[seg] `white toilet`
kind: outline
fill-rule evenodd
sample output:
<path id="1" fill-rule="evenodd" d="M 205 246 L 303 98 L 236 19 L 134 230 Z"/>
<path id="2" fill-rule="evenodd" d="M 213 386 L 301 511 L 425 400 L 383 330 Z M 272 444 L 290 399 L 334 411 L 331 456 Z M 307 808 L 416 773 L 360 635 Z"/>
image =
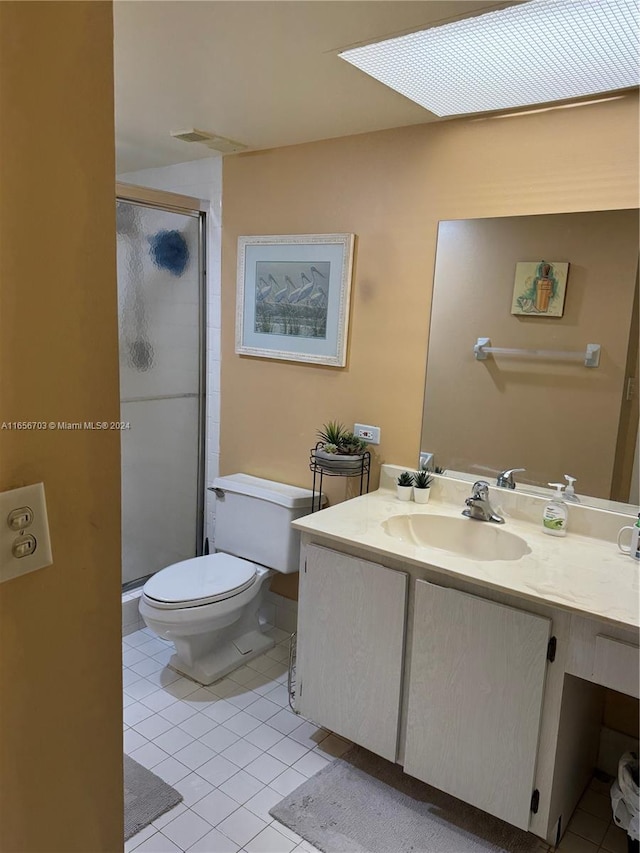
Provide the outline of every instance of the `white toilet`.
<path id="1" fill-rule="evenodd" d="M 217 495 L 215 541 L 217 553 L 189 559 L 170 566 L 153 575 L 144 585 L 139 607 L 140 613 L 148 627 L 159 636 L 172 641 L 176 650 L 169 663 L 172 668 L 202 684 L 210 684 L 273 646 L 275 641 L 262 632 L 258 615 L 266 582 L 275 572 L 290 573 L 299 570 L 300 533 L 291 528 L 291 521 L 310 513 L 312 505 L 312 491 L 239 473 L 215 479 L 213 487 Z"/>

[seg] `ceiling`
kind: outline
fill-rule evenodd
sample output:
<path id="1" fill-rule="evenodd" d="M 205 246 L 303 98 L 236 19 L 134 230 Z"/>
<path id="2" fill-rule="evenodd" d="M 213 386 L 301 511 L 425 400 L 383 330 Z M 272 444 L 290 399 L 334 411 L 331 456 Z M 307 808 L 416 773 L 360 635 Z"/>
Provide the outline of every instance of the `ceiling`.
<path id="1" fill-rule="evenodd" d="M 118 173 L 198 159 L 216 154 L 205 146 L 171 139 L 170 132 L 194 127 L 240 141 L 252 149 L 264 149 L 438 120 L 429 112 L 338 58 L 338 51 L 354 45 L 396 35 L 505 6 L 512 3 L 468 0 L 209 0 L 116 0 L 114 7 L 115 47 L 116 143 Z"/>

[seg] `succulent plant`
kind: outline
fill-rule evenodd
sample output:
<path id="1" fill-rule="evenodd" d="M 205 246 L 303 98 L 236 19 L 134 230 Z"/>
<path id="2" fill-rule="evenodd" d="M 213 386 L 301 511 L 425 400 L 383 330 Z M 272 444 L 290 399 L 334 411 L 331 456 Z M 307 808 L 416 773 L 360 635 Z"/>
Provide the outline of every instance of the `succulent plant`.
<path id="1" fill-rule="evenodd" d="M 414 476 L 411 472 L 405 471 L 400 474 L 397 480 L 397 485 L 400 486 L 406 486 L 404 487 L 412 486 L 414 482 Z"/>
<path id="2" fill-rule="evenodd" d="M 433 482 L 433 478 L 427 470 L 421 469 L 415 473 L 413 483 L 415 488 L 420 489 L 429 489 Z"/>
<path id="3" fill-rule="evenodd" d="M 323 429 L 317 432 L 317 436 L 323 445 L 323 450 L 328 453 L 346 455 L 360 455 L 367 449 L 367 443 L 363 440 L 357 437 L 342 424 L 336 421 L 331 421 L 323 425 Z"/>

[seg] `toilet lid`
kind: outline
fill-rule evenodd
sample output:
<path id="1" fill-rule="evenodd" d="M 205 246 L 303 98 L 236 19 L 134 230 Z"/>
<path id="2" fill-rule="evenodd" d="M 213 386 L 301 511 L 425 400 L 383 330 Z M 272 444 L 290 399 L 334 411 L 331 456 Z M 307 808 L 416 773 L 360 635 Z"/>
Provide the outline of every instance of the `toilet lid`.
<path id="1" fill-rule="evenodd" d="M 145 584 L 143 588 L 144 595 L 162 607 L 186 607 L 203 605 L 226 599 L 241 592 L 251 586 L 256 576 L 256 565 L 250 562 L 224 553 L 218 553 L 194 558 L 171 565 L 154 574 Z"/>

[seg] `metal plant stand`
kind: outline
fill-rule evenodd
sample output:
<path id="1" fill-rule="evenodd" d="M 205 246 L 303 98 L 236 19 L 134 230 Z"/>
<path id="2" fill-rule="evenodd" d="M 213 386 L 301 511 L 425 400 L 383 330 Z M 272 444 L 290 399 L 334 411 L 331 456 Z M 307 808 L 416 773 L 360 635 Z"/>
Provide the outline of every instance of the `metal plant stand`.
<path id="1" fill-rule="evenodd" d="M 312 512 L 322 509 L 322 488 L 324 476 L 335 477 L 359 477 L 360 481 L 359 495 L 361 495 L 368 492 L 371 459 L 371 455 L 367 450 L 362 456 L 358 463 L 350 467 L 340 466 L 339 462 L 335 468 L 331 468 L 328 462 L 316 458 L 316 451 L 324 446 L 320 441 L 310 452 L 310 469 L 313 474 L 312 499 Z"/>

